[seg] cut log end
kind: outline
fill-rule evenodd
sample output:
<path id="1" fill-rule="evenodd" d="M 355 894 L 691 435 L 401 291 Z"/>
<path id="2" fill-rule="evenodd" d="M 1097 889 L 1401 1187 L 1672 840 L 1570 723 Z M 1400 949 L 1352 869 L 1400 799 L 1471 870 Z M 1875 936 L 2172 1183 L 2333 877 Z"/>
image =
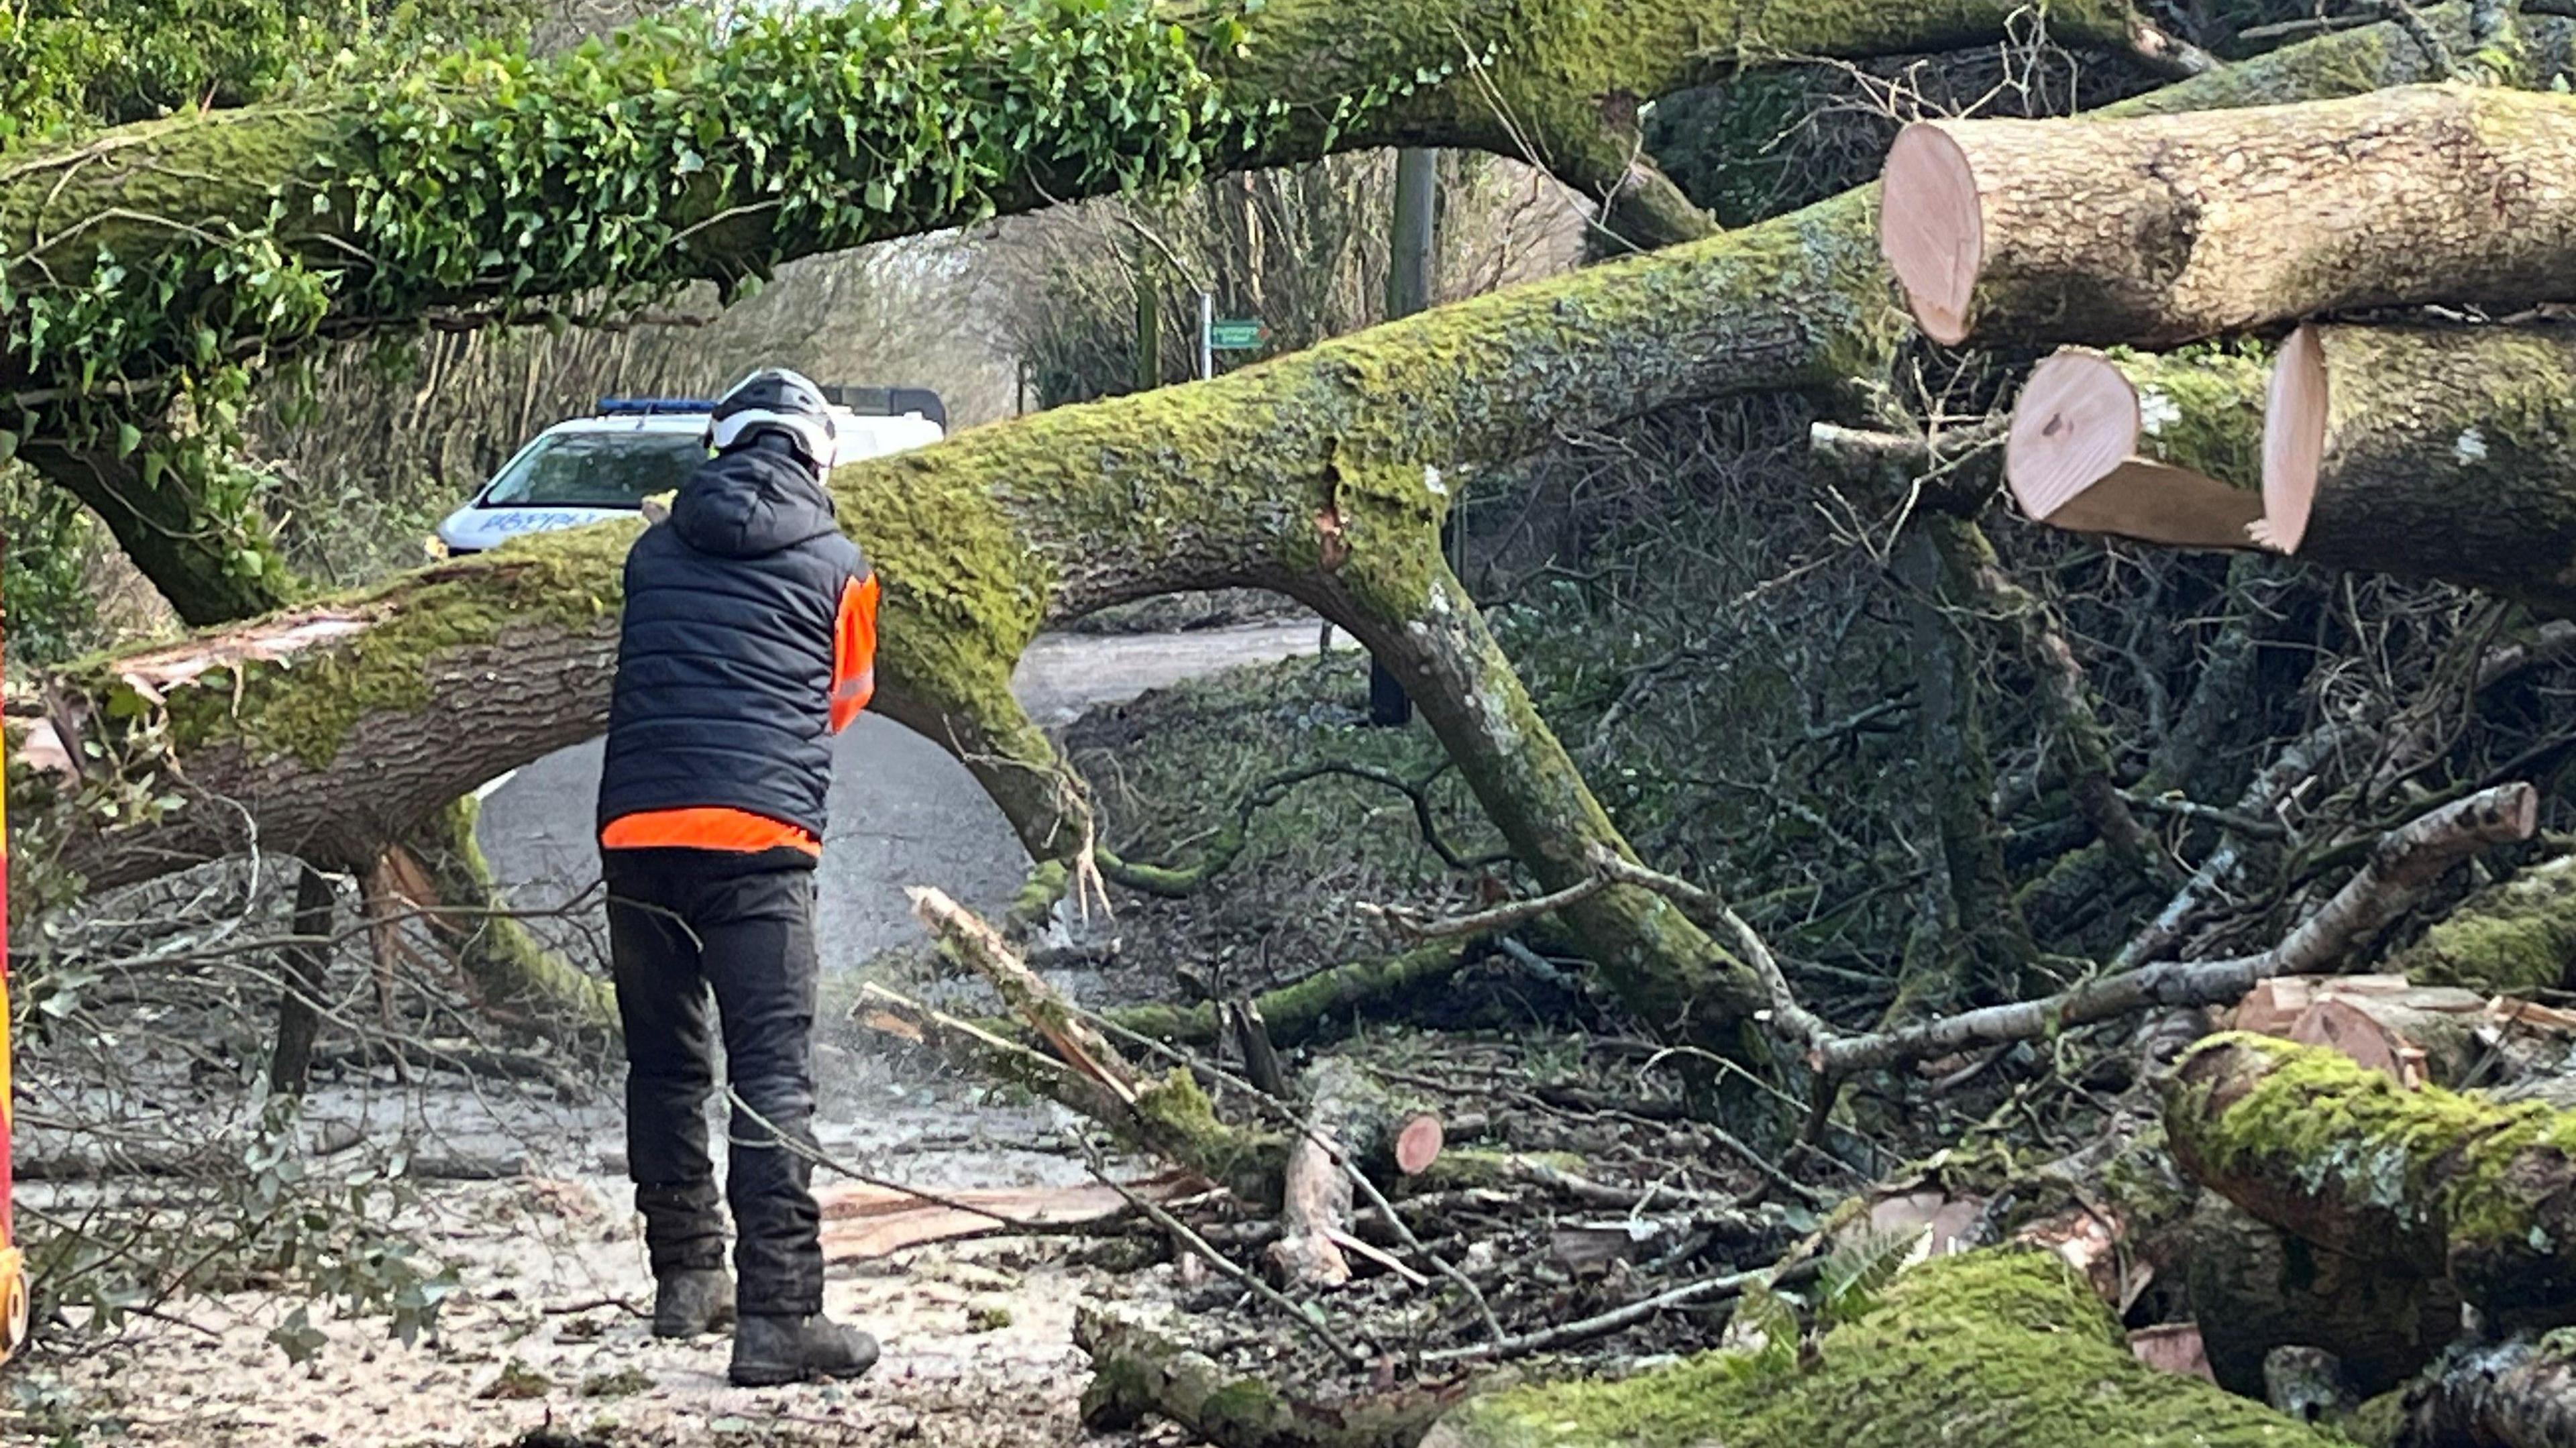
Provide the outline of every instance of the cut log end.
<path id="1" fill-rule="evenodd" d="M 2262 516 L 2259 495 L 2154 457 L 2153 432 L 2167 420 L 2154 398 L 2143 395 L 2115 361 L 2090 349 L 2065 349 L 2035 367 L 2016 404 L 2007 436 L 2005 469 L 2008 486 L 2028 517 L 2059 529 L 2116 535 L 2179 547 L 2242 549 L 2252 542 L 2248 529 Z"/>
<path id="2" fill-rule="evenodd" d="M 1429 1168 L 1436 1160 L 1444 1144 L 1445 1132 L 1441 1119 L 1436 1115 L 1423 1111 L 1412 1115 L 1401 1124 L 1394 1137 L 1393 1156 L 1397 1171 L 1407 1177 L 1417 1176 Z"/>
<path id="3" fill-rule="evenodd" d="M 2329 385 L 2322 346 L 2315 326 L 2301 326 L 2283 346 L 2275 362 L 2268 390 L 2264 436 L 2262 490 L 2265 546 L 2286 554 L 2295 553 L 2303 541 L 2315 498 L 2323 457 Z"/>
<path id="4" fill-rule="evenodd" d="M 1984 223 L 1975 176 L 1964 149 L 1939 125 L 1918 122 L 1900 131 L 1883 167 L 1881 249 L 1904 291 L 1916 323 L 1927 336 L 1944 345 L 1957 345 L 1968 336 L 1968 316 L 1984 252 Z"/>

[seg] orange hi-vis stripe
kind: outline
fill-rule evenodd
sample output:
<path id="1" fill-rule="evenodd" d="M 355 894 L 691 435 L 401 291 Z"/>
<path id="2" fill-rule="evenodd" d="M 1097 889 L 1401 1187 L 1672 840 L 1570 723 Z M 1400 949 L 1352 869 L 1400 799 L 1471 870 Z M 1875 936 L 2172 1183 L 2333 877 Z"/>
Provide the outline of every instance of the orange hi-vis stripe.
<path id="1" fill-rule="evenodd" d="M 782 847 L 791 848 L 819 857 L 822 844 L 809 832 L 801 827 L 731 807 L 693 807 L 635 813 L 613 820 L 601 831 L 600 844 L 604 849 L 689 848 L 724 852 L 755 853 Z"/>

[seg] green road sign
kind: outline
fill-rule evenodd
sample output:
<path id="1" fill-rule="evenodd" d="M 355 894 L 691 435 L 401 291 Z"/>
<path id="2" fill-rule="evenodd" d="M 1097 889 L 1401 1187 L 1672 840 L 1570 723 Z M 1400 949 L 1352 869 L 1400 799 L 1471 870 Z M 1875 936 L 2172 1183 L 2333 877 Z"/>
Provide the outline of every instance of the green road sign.
<path id="1" fill-rule="evenodd" d="M 1219 319 L 1212 322 L 1210 328 L 1210 346 L 1216 350 L 1258 350 L 1266 340 L 1267 330 L 1258 317 L 1237 319 Z"/>

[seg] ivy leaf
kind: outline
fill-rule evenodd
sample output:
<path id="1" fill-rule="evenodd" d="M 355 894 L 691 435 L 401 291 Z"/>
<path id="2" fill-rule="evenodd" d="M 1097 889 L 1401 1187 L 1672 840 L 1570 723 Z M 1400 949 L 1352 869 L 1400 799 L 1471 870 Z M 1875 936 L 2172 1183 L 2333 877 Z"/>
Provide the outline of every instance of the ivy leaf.
<path id="1" fill-rule="evenodd" d="M 879 212 L 890 211 L 893 205 L 893 188 L 884 178 L 871 179 L 866 188 L 864 197 L 866 205 L 871 209 Z"/>
<path id="2" fill-rule="evenodd" d="M 119 422 L 115 455 L 119 459 L 132 455 L 140 445 L 142 437 L 140 429 L 131 422 Z"/>

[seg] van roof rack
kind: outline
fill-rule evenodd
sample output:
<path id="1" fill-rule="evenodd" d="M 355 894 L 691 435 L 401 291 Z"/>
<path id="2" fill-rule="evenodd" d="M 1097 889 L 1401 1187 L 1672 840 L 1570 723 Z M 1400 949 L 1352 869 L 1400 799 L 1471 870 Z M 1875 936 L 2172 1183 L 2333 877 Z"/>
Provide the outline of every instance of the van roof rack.
<path id="1" fill-rule="evenodd" d="M 641 416 L 704 413 L 713 411 L 714 402 L 702 399 L 637 397 L 630 398 L 601 397 L 596 404 L 596 416 Z"/>
<path id="2" fill-rule="evenodd" d="M 894 417 L 912 413 L 921 415 L 946 431 L 947 415 L 943 400 L 935 391 L 928 388 L 825 385 L 820 388 L 827 402 L 861 415 Z"/>

